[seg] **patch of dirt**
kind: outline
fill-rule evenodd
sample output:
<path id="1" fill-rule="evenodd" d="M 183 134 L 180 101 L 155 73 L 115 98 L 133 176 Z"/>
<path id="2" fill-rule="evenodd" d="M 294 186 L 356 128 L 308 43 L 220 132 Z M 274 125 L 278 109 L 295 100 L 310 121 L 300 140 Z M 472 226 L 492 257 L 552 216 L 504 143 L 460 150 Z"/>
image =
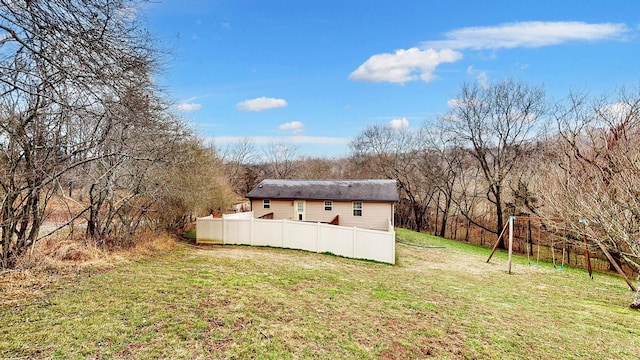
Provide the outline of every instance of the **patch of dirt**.
<path id="1" fill-rule="evenodd" d="M 492 258 L 488 264 L 485 257 L 475 256 L 468 253 L 463 253 L 447 248 L 421 248 L 400 244 L 396 244 L 396 250 L 399 259 L 397 265 L 407 268 L 419 273 L 428 272 L 435 270 L 441 270 L 446 271 L 455 270 L 475 275 L 499 272 L 507 272 L 508 263 L 503 259 Z M 548 273 L 554 271 L 547 268 L 512 263 L 512 274 Z"/>

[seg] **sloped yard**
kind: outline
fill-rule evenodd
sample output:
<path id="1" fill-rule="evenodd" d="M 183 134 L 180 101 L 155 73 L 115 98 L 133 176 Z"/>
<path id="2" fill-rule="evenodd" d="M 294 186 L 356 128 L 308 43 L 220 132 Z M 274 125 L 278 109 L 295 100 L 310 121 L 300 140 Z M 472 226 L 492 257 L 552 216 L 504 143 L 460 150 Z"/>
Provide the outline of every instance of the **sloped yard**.
<path id="1" fill-rule="evenodd" d="M 425 245 L 442 245 L 446 248 L 428 248 L 397 244 L 398 260 L 396 266 L 291 250 L 249 247 L 215 246 L 196 248 L 184 245 L 173 251 L 107 271 L 70 278 L 30 294 L 21 300 L 4 300 L 0 307 L 0 357 L 125 358 L 381 358 L 385 359 L 436 358 L 492 358 L 635 359 L 640 352 L 640 312 L 627 309 L 632 295 L 620 278 L 599 274 L 591 281 L 584 272 L 565 268 L 561 272 L 548 265 L 534 267 L 517 257 L 513 268 L 515 275 L 506 275 L 504 254 L 498 254 L 490 264 L 485 263 L 488 250 L 399 230 L 397 235 L 402 241 Z"/>

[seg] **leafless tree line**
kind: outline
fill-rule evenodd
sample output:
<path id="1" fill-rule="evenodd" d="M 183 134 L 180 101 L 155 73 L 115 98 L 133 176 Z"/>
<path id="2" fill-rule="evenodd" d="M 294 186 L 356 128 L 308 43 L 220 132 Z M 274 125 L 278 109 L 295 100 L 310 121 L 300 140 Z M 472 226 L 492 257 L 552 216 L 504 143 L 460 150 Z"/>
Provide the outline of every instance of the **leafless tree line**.
<path id="1" fill-rule="evenodd" d="M 171 110 L 170 104 L 154 83 L 153 76 L 158 67 L 159 56 L 148 34 L 140 27 L 136 12 L 137 2 L 126 0 L 0 0 L 0 194 L 1 268 L 11 267 L 14 259 L 43 236 L 42 223 L 55 212 L 64 219 L 57 225 L 80 229 L 88 238 L 101 243 L 116 241 L 125 243 L 142 230 L 178 227 L 186 214 L 206 202 L 208 206 L 226 201 L 225 184 L 217 172 L 217 157 L 201 146 L 193 134 Z M 199 188 L 216 191 L 198 198 L 186 190 Z"/>
<path id="2" fill-rule="evenodd" d="M 485 87 L 475 84 L 463 84 L 449 112 L 441 117 L 427 122 L 419 129 L 398 129 L 383 125 L 371 125 L 354 138 L 351 144 L 351 155 L 342 159 L 301 159 L 282 154 L 273 147 L 268 161 L 252 161 L 248 167 L 241 157 L 235 162 L 225 161 L 226 168 L 232 165 L 244 173 L 233 180 L 238 194 L 243 195 L 265 177 L 288 178 L 389 178 L 397 180 L 401 199 L 396 211 L 396 225 L 444 236 L 449 222 L 464 219 L 469 237 L 469 227 L 494 236 L 488 241 L 494 243 L 510 216 L 527 215 L 549 220 L 548 225 L 562 220 L 563 232 L 580 241 L 585 234 L 591 241 L 604 245 L 616 258 L 640 272 L 640 88 L 632 91 L 622 89 L 616 93 L 598 97 L 573 93 L 554 103 L 547 101 L 543 87 L 506 80 Z M 637 295 L 633 306 L 640 306 L 640 300 Z M 283 168 L 285 162 L 287 171 L 277 171 L 274 167 Z M 256 154 L 254 148 L 244 154 Z"/>

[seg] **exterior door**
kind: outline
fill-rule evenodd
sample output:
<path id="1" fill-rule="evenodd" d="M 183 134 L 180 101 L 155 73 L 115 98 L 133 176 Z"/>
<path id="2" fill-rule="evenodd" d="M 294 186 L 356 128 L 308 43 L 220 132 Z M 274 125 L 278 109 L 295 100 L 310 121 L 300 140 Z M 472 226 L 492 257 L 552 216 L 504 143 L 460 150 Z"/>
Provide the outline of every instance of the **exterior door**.
<path id="1" fill-rule="evenodd" d="M 299 221 L 305 221 L 305 212 L 306 202 L 303 200 L 298 200 L 294 202 L 295 219 Z"/>

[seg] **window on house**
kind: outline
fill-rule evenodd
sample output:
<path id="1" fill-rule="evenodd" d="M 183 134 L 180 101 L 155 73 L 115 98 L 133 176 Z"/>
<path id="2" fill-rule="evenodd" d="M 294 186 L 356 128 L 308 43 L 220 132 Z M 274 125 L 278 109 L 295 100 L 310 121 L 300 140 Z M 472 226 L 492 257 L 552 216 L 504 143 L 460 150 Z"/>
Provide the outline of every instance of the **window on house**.
<path id="1" fill-rule="evenodd" d="M 269 199 L 264 199 L 263 202 L 263 208 L 266 209 L 270 209 L 271 205 L 271 200 Z"/>
<path id="2" fill-rule="evenodd" d="M 362 212 L 363 206 L 362 202 L 353 202 L 353 216 L 362 216 Z"/>
<path id="3" fill-rule="evenodd" d="M 332 201 L 325 201 L 324 204 L 324 210 L 327 211 L 332 211 Z"/>

